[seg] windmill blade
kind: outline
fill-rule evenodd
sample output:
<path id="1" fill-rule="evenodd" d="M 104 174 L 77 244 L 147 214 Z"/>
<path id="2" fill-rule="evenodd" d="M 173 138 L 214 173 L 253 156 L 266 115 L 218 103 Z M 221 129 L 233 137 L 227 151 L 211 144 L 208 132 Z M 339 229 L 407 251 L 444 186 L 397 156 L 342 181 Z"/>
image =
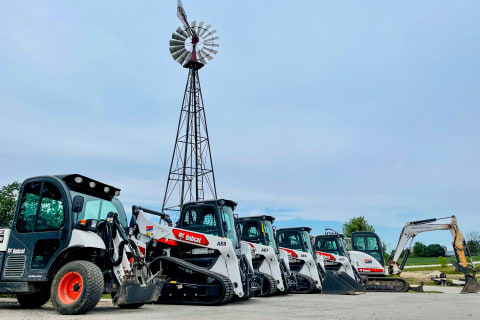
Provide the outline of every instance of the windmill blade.
<path id="1" fill-rule="evenodd" d="M 178 46 L 171 46 L 169 49 L 172 54 L 179 51 L 186 48 L 185 47 L 184 45 L 180 45 Z"/>
<path id="2" fill-rule="evenodd" d="M 204 22 L 202 21 L 201 21 L 198 26 L 197 29 L 197 31 L 201 31 L 199 30 L 203 29 Z"/>
<path id="3" fill-rule="evenodd" d="M 205 51 L 204 50 L 203 48 L 200 52 L 201 52 L 203 57 L 209 59 L 207 60 L 212 60 L 213 58 L 210 54 Z"/>
<path id="4" fill-rule="evenodd" d="M 219 44 L 218 44 L 211 42 L 207 42 L 209 43 L 204 43 L 204 46 L 207 47 L 219 47 Z"/>
<path id="5" fill-rule="evenodd" d="M 218 51 L 211 49 L 207 47 L 204 47 L 204 51 L 205 50 L 213 54 L 217 54 L 218 52 Z"/>
<path id="6" fill-rule="evenodd" d="M 182 55 L 186 52 L 189 52 L 185 49 L 181 50 L 180 50 L 174 53 L 172 53 L 172 56 L 174 60 L 176 60 Z"/>
<path id="7" fill-rule="evenodd" d="M 186 50 L 186 52 L 185 52 L 177 59 L 175 60 L 178 62 L 183 65 L 185 61 L 190 54 L 190 52 Z"/>
<path id="8" fill-rule="evenodd" d="M 197 61 L 198 59 L 201 63 L 205 64 L 207 63 L 204 58 L 204 56 L 203 56 L 201 51 L 197 51 Z"/>
<path id="9" fill-rule="evenodd" d="M 184 30 L 179 27 L 180 28 L 177 28 L 176 32 L 181 35 L 185 37 L 186 38 L 190 37 L 189 36 L 189 34 Z"/>
<path id="10" fill-rule="evenodd" d="M 187 38 L 182 35 L 177 33 L 172 33 L 172 39 L 185 41 L 186 39 Z"/>
<path id="11" fill-rule="evenodd" d="M 208 25 L 200 32 L 199 36 L 200 36 L 202 37 L 207 31 L 208 33 L 208 29 L 212 26 L 210 25 Z"/>
<path id="12" fill-rule="evenodd" d="M 170 40 L 169 44 L 171 45 L 169 46 L 173 46 L 184 45 L 185 43 L 185 41 L 181 40 L 177 40 L 171 39 L 173 40 Z"/>
<path id="13" fill-rule="evenodd" d="M 215 40 L 217 40 L 220 38 L 217 36 L 215 37 L 214 37 L 207 39 L 204 41 L 205 43 L 212 42 Z"/>

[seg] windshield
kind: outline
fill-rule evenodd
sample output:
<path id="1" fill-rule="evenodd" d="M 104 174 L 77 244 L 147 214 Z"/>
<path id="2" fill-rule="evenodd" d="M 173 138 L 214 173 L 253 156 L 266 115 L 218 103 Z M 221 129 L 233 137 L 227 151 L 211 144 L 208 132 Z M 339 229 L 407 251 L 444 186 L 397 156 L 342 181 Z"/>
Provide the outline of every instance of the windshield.
<path id="1" fill-rule="evenodd" d="M 374 236 L 355 236 L 353 239 L 353 246 L 354 250 L 365 252 L 372 256 L 377 260 L 383 265 L 384 263 L 383 255 L 380 248 L 377 238 Z"/>
<path id="2" fill-rule="evenodd" d="M 316 250 L 327 253 L 332 254 L 339 255 L 343 255 L 342 248 L 339 246 L 336 238 L 329 238 L 317 237 L 315 244 L 315 246 Z"/>
<path id="3" fill-rule="evenodd" d="M 234 227 L 235 225 L 235 221 L 233 211 L 231 207 L 227 206 L 223 206 L 221 212 L 221 216 L 225 234 L 227 238 L 231 240 L 235 247 L 239 247 L 239 240 L 237 239 L 237 235 L 236 231 Z"/>
<path id="4" fill-rule="evenodd" d="M 312 247 L 312 243 L 311 242 L 309 233 L 305 231 L 303 231 L 302 234 L 303 240 L 306 246 L 307 250 L 307 252 L 311 253 L 314 257 L 314 252 Z"/>
<path id="5" fill-rule="evenodd" d="M 263 238 L 262 239 L 258 221 L 254 220 L 255 221 L 249 220 L 242 220 L 244 221 L 240 221 L 240 226 L 241 236 L 242 240 L 247 241 L 264 245 L 266 245 L 266 243 L 264 243 Z"/>
<path id="6" fill-rule="evenodd" d="M 127 220 L 125 212 L 123 207 L 120 201 L 115 198 L 110 201 L 102 199 L 89 195 L 72 191 L 70 192 L 73 199 L 77 194 L 84 198 L 84 205 L 81 212 L 77 216 L 76 223 L 83 219 L 87 219 L 106 220 L 108 213 L 112 212 L 117 213 L 120 221 L 123 227 L 127 229 Z"/>
<path id="7" fill-rule="evenodd" d="M 264 221 L 262 227 L 264 231 L 267 236 L 266 238 L 269 246 L 273 247 L 275 252 L 278 253 L 278 247 L 274 235 L 272 223 L 269 221 Z"/>
<path id="8" fill-rule="evenodd" d="M 303 246 L 302 243 L 302 238 L 299 232 L 295 231 L 281 231 L 283 232 L 279 232 L 279 246 L 282 247 L 289 249 L 301 251 L 305 251 Z"/>

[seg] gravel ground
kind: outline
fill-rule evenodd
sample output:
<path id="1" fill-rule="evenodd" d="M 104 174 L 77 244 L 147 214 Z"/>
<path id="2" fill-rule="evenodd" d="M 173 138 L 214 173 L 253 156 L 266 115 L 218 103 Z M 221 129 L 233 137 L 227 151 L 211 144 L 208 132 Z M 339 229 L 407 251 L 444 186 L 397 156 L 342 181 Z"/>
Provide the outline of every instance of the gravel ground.
<path id="1" fill-rule="evenodd" d="M 139 320 L 148 319 L 223 319 L 292 319 L 301 317 L 307 319 L 337 319 L 341 320 L 364 319 L 375 320 L 402 319 L 433 319 L 437 320 L 466 319 L 480 319 L 480 294 L 460 295 L 450 288 L 445 293 L 370 293 L 353 296 L 321 295 L 322 294 L 277 296 L 268 298 L 255 298 L 248 301 L 234 302 L 223 306 L 211 307 L 200 306 L 156 305 L 149 305 L 137 310 L 121 310 L 113 306 L 109 300 L 102 300 L 96 308 L 86 315 L 78 316 L 62 316 L 56 313 L 50 303 L 38 310 L 24 310 L 20 308 L 15 299 L 0 298 L 0 319 L 38 319 L 121 319 L 130 320 L 135 318 Z"/>

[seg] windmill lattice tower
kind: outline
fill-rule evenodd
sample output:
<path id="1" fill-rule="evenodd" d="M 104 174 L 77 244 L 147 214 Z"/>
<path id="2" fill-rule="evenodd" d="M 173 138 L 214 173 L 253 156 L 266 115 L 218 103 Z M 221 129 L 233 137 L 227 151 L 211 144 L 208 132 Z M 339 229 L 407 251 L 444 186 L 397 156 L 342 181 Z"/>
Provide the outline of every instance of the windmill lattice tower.
<path id="1" fill-rule="evenodd" d="M 204 105 L 202 95 L 198 70 L 204 66 L 218 52 L 212 48 L 220 46 L 215 41 L 218 37 L 214 36 L 215 30 L 211 30 L 211 26 L 201 22 L 197 25 L 195 21 L 189 24 L 180 1 L 178 7 L 178 15 L 185 27 L 179 28 L 172 35 L 170 42 L 170 50 L 172 57 L 184 67 L 189 70 L 178 126 L 163 203 L 162 210 L 167 211 L 179 211 L 184 203 L 217 198 L 216 186 Z"/>

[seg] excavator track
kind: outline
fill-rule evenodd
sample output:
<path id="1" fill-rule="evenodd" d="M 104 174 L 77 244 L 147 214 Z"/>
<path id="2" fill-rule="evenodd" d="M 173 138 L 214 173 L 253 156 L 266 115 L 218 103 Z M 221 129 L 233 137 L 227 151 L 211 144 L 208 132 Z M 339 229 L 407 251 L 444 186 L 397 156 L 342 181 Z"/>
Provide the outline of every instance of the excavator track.
<path id="1" fill-rule="evenodd" d="M 367 292 L 407 292 L 410 288 L 409 284 L 405 279 L 401 278 L 376 277 L 367 277 L 367 283 L 366 288 Z"/>
<path id="2" fill-rule="evenodd" d="M 297 273 L 296 275 L 297 283 L 297 287 L 290 293 L 301 294 L 306 294 L 315 293 L 317 289 L 315 281 L 310 277 L 303 275 Z"/>
<path id="3" fill-rule="evenodd" d="M 272 296 L 276 293 L 277 289 L 277 287 L 275 279 L 271 276 L 267 274 L 263 273 L 260 274 L 263 276 L 263 281 L 261 291 L 262 292 L 258 295 L 262 297 L 267 297 Z"/>
<path id="4" fill-rule="evenodd" d="M 167 256 L 163 256 L 155 259 L 151 265 L 159 263 L 159 270 L 166 281 L 162 289 L 158 303 L 188 304 L 203 305 L 221 305 L 230 301 L 234 296 L 233 284 L 228 277 L 195 265 L 178 258 Z"/>

